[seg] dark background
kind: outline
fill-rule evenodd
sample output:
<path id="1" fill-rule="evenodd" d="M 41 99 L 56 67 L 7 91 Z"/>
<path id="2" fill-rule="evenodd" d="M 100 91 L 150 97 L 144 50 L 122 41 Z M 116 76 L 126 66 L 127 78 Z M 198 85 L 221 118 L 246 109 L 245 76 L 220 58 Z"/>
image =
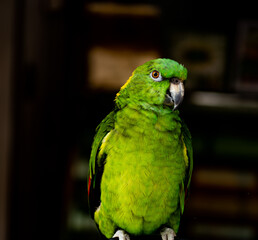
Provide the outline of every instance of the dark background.
<path id="1" fill-rule="evenodd" d="M 219 1 L 128 1 L 96 2 L 77 0 L 2 0 L 1 5 L 1 55 L 0 59 L 1 75 L 1 149 L 0 240 L 28 239 L 63 239 L 67 240 L 86 239 L 99 239 L 93 221 L 88 217 L 87 194 L 87 183 L 88 161 L 95 128 L 108 112 L 112 110 L 114 97 L 119 88 L 127 79 L 138 64 L 153 57 L 168 57 L 183 63 L 189 70 L 186 97 L 180 109 L 181 113 L 192 132 L 194 151 L 194 171 L 190 195 L 186 206 L 179 233 L 179 238 L 190 239 L 257 239 L 258 205 L 257 177 L 258 157 L 258 97 L 258 22 L 257 7 L 254 1 L 223 2 Z M 118 77 L 126 76 L 124 80 Z"/>

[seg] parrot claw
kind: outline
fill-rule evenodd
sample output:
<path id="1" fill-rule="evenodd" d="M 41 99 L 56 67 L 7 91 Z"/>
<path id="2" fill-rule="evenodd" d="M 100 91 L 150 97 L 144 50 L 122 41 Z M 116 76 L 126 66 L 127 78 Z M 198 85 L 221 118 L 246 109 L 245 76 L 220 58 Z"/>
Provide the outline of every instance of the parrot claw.
<path id="1" fill-rule="evenodd" d="M 165 227 L 165 228 L 162 229 L 160 233 L 162 238 L 162 240 L 174 240 L 174 238 L 176 235 L 173 229 Z"/>
<path id="2" fill-rule="evenodd" d="M 118 238 L 120 240 L 130 240 L 130 238 L 128 234 L 123 230 L 120 230 L 116 231 L 116 232 L 112 238 L 113 239 Z"/>

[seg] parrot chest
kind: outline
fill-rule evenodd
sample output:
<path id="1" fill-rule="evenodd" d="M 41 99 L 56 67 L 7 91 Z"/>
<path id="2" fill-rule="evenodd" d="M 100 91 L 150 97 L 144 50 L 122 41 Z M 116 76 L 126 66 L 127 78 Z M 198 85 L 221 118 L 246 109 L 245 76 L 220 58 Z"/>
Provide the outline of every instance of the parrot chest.
<path id="1" fill-rule="evenodd" d="M 185 165 L 183 153 L 183 144 L 180 138 L 180 127 L 175 125 L 173 130 L 165 131 L 164 123 L 156 121 L 150 128 L 139 125 L 135 125 L 122 131 L 119 128 L 112 131 L 106 139 L 107 151 L 107 158 L 101 184 L 101 203 L 110 213 L 114 222 L 120 227 L 127 230 L 135 234 L 147 234 L 158 228 L 163 224 L 167 223 L 168 219 L 178 208 L 179 194 L 179 187 L 184 177 L 185 171 Z M 108 148 L 108 145 L 113 147 Z"/>

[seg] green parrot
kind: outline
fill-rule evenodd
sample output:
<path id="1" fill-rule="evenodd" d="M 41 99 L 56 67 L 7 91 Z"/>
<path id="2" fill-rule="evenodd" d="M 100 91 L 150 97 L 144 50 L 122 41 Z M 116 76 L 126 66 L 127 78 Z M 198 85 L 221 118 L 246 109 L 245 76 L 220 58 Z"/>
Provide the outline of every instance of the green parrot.
<path id="1" fill-rule="evenodd" d="M 159 58 L 148 62 L 136 68 L 132 75 L 117 94 L 115 100 L 115 109 L 107 115 L 97 128 L 95 137 L 93 142 L 89 165 L 88 197 L 91 215 L 95 221 L 102 235 L 108 238 L 119 238 L 119 240 L 130 240 L 130 236 L 148 235 L 157 233 L 161 235 L 162 240 L 173 240 L 179 228 L 180 217 L 184 210 L 185 197 L 190 184 L 193 166 L 193 157 L 191 137 L 189 130 L 179 116 L 178 105 L 182 102 L 184 94 L 184 83 L 187 77 L 187 69 L 172 59 Z"/>

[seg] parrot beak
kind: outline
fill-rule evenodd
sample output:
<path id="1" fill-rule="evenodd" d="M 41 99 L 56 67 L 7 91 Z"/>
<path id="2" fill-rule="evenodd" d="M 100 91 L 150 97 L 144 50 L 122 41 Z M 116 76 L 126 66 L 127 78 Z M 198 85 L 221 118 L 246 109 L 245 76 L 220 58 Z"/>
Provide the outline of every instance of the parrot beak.
<path id="1" fill-rule="evenodd" d="M 176 78 L 173 78 L 167 91 L 165 98 L 164 104 L 169 106 L 173 106 L 173 110 L 176 110 L 179 105 L 183 100 L 184 94 L 184 86 L 182 81 Z"/>

